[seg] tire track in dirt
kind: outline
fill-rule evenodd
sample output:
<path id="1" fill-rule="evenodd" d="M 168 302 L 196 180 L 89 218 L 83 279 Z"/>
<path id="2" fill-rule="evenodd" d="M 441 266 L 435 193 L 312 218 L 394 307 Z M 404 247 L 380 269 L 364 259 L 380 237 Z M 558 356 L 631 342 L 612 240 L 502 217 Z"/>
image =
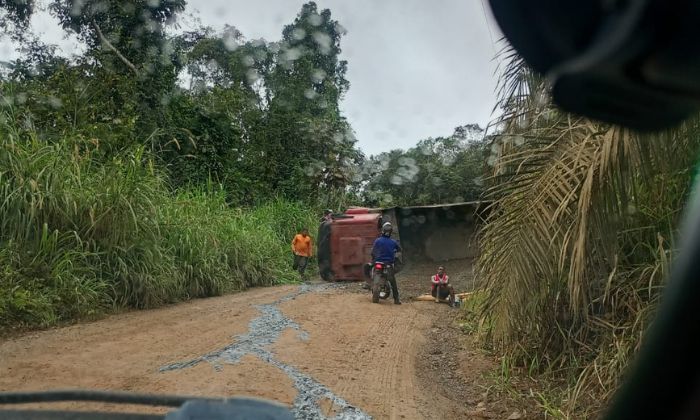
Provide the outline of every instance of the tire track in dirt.
<path id="1" fill-rule="evenodd" d="M 420 332 L 430 325 L 430 315 L 422 313 L 418 305 L 409 303 L 399 306 L 390 303 L 372 304 L 368 293 L 349 293 L 345 291 L 330 291 L 324 295 L 309 295 L 301 297 L 299 302 L 284 304 L 281 309 L 291 318 L 296 320 L 309 334 L 311 338 L 308 342 L 302 342 L 287 334 L 275 346 L 283 362 L 299 366 L 304 372 L 309 373 L 335 391 L 376 418 L 420 418 L 419 409 L 421 392 L 415 379 L 415 355 L 424 341 Z M 334 317 L 328 317 L 327 307 L 333 308 Z M 351 285 L 350 289 L 359 289 L 359 285 Z M 308 360 L 316 361 L 309 365 Z"/>

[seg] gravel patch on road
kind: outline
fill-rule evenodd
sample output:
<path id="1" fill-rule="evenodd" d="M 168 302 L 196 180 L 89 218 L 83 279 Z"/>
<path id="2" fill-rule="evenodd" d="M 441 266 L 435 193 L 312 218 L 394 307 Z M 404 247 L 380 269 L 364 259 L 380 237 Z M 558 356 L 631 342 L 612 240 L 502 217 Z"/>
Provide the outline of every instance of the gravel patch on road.
<path id="1" fill-rule="evenodd" d="M 288 328 L 298 331 L 297 337 L 302 340 L 308 340 L 309 336 L 298 324 L 284 315 L 278 308 L 279 304 L 296 298 L 306 293 L 346 287 L 341 284 L 303 284 L 296 292 L 283 297 L 272 303 L 255 306 L 262 314 L 250 321 L 247 333 L 237 336 L 234 342 L 221 349 L 191 360 L 169 364 L 159 368 L 161 372 L 190 368 L 204 362 L 210 363 L 216 370 L 222 370 L 222 364 L 237 364 L 243 356 L 250 354 L 278 368 L 287 374 L 293 382 L 298 394 L 294 401 L 292 409 L 297 419 L 326 419 L 320 404 L 324 400 L 331 401 L 336 413 L 331 419 L 344 420 L 355 419 L 359 420 L 372 419 L 369 415 L 337 396 L 325 386 L 292 366 L 283 363 L 275 359 L 275 355 L 268 348 L 278 340 L 282 332 Z"/>

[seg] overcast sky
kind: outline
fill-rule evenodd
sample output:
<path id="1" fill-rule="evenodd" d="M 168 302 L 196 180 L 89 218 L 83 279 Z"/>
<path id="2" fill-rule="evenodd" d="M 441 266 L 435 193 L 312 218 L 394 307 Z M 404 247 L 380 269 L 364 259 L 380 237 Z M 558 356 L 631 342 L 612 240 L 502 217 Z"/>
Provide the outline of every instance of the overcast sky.
<path id="1" fill-rule="evenodd" d="M 495 99 L 496 42 L 500 37 L 497 26 L 492 20 L 486 0 L 316 0 L 320 8 L 330 8 L 334 17 L 349 31 L 341 41 L 342 57 L 349 62 L 347 78 L 352 85 L 342 104 L 342 108 L 354 128 L 361 149 L 369 155 L 395 148 L 409 148 L 422 138 L 451 134 L 455 126 L 476 122 L 484 127 L 491 118 Z M 249 39 L 263 38 L 269 41 L 280 40 L 283 26 L 293 21 L 305 0 L 190 0 L 187 7 L 190 12 L 197 10 L 202 23 L 219 29 L 228 24 L 235 26 Z M 44 39 L 61 45 L 68 55 L 76 49 L 73 41 L 62 39 L 63 33 L 51 19 L 40 13 L 33 20 L 33 31 L 42 33 Z M 0 61 L 14 58 L 11 46 L 5 41 L 0 43 Z"/>

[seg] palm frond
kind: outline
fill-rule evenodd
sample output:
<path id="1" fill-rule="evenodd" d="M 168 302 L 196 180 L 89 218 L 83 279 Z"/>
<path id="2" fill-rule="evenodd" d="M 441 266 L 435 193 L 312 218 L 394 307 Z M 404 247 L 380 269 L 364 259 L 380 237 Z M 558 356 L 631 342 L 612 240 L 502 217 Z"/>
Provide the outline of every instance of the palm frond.
<path id="1" fill-rule="evenodd" d="M 531 360 L 534 352 L 540 360 L 567 367 L 579 382 L 572 392 L 576 396 L 609 390 L 618 376 L 606 376 L 603 385 L 590 386 L 594 379 L 601 380 L 595 367 L 617 363 L 611 372 L 621 373 L 646 324 L 639 319 L 652 312 L 661 288 L 662 270 L 672 249 L 680 211 L 687 195 L 694 161 L 700 146 L 700 125 L 697 119 L 668 132 L 652 135 L 642 135 L 617 127 L 597 123 L 561 112 L 552 106 L 543 80 L 529 70 L 520 58 L 509 51 L 511 62 L 504 70 L 500 88 L 502 116 L 500 122 L 503 131 L 496 135 L 492 147 L 493 174 L 486 197 L 492 204 L 480 237 L 481 253 L 477 269 L 486 292 L 483 314 L 492 343 L 523 360 Z M 619 344 L 618 351 L 609 351 L 610 342 Z"/>

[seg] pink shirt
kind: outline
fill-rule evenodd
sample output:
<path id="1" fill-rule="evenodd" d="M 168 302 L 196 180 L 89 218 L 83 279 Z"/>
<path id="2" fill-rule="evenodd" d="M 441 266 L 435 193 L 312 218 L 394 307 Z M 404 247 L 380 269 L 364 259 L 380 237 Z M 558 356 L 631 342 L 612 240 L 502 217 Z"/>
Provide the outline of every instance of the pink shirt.
<path id="1" fill-rule="evenodd" d="M 449 281 L 449 277 L 447 274 L 443 274 L 442 278 L 440 276 L 436 274 L 431 277 L 432 288 L 434 289 L 438 284 L 447 284 Z"/>

